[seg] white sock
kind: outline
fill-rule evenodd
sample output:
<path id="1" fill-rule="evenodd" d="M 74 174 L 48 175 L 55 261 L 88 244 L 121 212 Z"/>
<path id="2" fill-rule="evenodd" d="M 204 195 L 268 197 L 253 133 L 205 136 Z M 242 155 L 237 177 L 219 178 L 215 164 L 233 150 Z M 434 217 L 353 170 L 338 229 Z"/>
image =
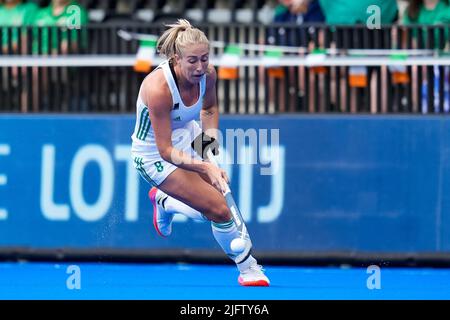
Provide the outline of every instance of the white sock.
<path id="1" fill-rule="evenodd" d="M 228 221 L 230 222 L 221 223 L 211 222 L 213 234 L 216 240 L 222 248 L 225 253 L 234 261 L 235 261 L 237 257 L 235 253 L 233 253 L 230 247 L 232 240 L 240 236 L 235 224 L 233 220 Z M 246 260 L 241 263 L 237 264 L 237 266 L 240 272 L 248 268 L 252 265 L 257 263 L 255 259 L 250 255 Z"/>
<path id="2" fill-rule="evenodd" d="M 207 219 L 202 213 L 194 209 L 180 201 L 168 195 L 162 191 L 158 189 L 157 192 L 156 197 L 158 200 L 158 204 L 160 204 L 167 213 L 172 214 L 178 214 L 176 213 L 182 214 L 191 219 L 199 221 L 206 221 Z"/>
<path id="3" fill-rule="evenodd" d="M 219 244 L 225 253 L 234 261 L 236 256 L 232 251 L 230 247 L 232 240 L 239 237 L 239 233 L 233 220 L 223 223 L 217 223 L 212 221 L 211 224 L 213 234 L 216 240 Z"/>
<path id="4" fill-rule="evenodd" d="M 248 269 L 250 266 L 255 265 L 257 264 L 257 260 L 251 255 L 246 260 L 241 263 L 237 264 L 237 267 L 241 273 L 244 270 Z"/>

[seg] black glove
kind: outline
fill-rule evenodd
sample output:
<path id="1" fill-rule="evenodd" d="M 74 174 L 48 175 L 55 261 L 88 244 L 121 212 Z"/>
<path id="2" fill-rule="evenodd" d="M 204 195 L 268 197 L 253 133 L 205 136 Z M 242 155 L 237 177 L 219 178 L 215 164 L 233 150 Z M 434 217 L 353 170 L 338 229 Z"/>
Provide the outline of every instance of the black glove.
<path id="1" fill-rule="evenodd" d="M 213 138 L 203 132 L 197 136 L 192 142 L 191 145 L 194 150 L 204 159 L 206 159 L 206 152 L 210 149 L 215 156 L 219 154 L 219 145 L 216 139 Z"/>

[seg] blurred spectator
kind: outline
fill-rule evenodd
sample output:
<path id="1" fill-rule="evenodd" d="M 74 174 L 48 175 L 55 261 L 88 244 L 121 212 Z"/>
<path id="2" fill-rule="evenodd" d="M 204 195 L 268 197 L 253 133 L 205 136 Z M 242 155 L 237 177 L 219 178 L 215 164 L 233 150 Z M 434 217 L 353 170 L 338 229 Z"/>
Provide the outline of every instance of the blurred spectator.
<path id="1" fill-rule="evenodd" d="M 403 16 L 403 23 L 406 24 L 450 24 L 450 8 L 448 0 L 411 0 Z"/>
<path id="2" fill-rule="evenodd" d="M 279 0 L 279 4 L 275 7 L 275 11 L 273 21 L 275 23 L 281 23 L 302 25 L 303 24 L 324 22 L 325 18 L 319 4 L 319 0 Z M 269 29 L 268 32 L 268 40 L 269 44 L 293 46 L 302 46 L 306 47 L 308 39 L 304 39 L 304 35 L 299 30 L 299 29 L 285 28 L 277 26 Z"/>
<path id="3" fill-rule="evenodd" d="M 342 40 L 331 44 L 332 47 L 336 46 L 337 49 L 386 49 L 390 48 L 389 41 L 384 41 L 391 38 L 383 36 L 385 31 L 381 29 L 381 25 L 386 24 L 394 24 L 398 19 L 398 5 L 396 0 L 363 0 L 359 1 L 347 0 L 319 0 L 322 9 L 324 13 L 327 24 L 334 25 L 364 25 L 370 28 L 361 28 L 351 29 L 340 28 L 338 38 Z M 335 86 L 331 84 L 331 97 L 332 103 L 337 103 L 341 106 L 340 111 L 347 111 L 350 107 L 350 112 L 354 113 L 359 111 L 360 106 L 364 105 L 368 105 L 371 113 L 379 112 L 377 106 L 381 106 L 381 111 L 387 110 L 387 101 L 384 95 L 377 90 L 378 76 L 384 81 L 388 72 L 386 66 L 376 67 L 367 67 L 366 66 L 345 68 L 339 67 L 331 71 L 332 83 L 339 80 L 340 84 L 339 102 L 338 100 L 338 94 L 335 90 Z M 345 89 L 347 85 L 346 73 L 348 69 L 348 76 L 349 92 Z M 343 33 L 347 35 L 346 41 L 342 41 L 343 37 Z M 370 95 L 366 90 L 369 85 Z M 348 97 L 350 102 L 349 107 L 347 104 Z M 366 101 L 358 101 L 363 97 Z M 371 42 L 375 39 L 379 40 L 375 42 Z"/>
<path id="4" fill-rule="evenodd" d="M 322 10 L 319 4 L 319 0 L 279 0 L 280 4 L 275 8 L 275 12 L 274 23 L 281 22 L 285 23 L 292 22 L 299 24 L 303 23 L 324 22 L 325 20 Z"/>
<path id="5" fill-rule="evenodd" d="M 411 24 L 434 25 L 446 25 L 450 24 L 450 9 L 449 0 L 411 0 L 404 13 L 402 22 L 406 25 Z M 428 47 L 429 44 L 434 48 L 441 48 L 445 47 L 445 41 L 447 41 L 449 35 L 447 30 L 445 30 L 445 40 L 440 38 L 438 29 L 436 29 L 434 40 L 434 43 L 427 44 L 427 34 L 426 29 L 422 34 L 423 43 L 415 43 L 420 47 Z M 417 38 L 417 30 L 413 30 L 413 37 Z"/>
<path id="6" fill-rule="evenodd" d="M 19 33 L 20 27 L 25 26 L 31 25 L 31 24 L 38 9 L 37 5 L 34 3 L 25 3 L 21 0 L 4 0 L 3 5 L 0 5 L 0 23 L 2 27 L 18 27 L 11 30 L 11 39 L 9 38 L 9 34 L 7 28 L 2 28 L 2 51 L 6 53 L 8 49 L 8 43 L 11 42 L 11 47 L 13 52 L 17 52 L 18 48 Z"/>
<path id="7" fill-rule="evenodd" d="M 380 10 L 380 24 L 389 24 L 394 22 L 397 20 L 398 12 L 397 0 L 361 0 L 357 1 L 351 0 L 320 0 L 320 5 L 324 13 L 326 22 L 329 24 L 366 24 L 369 18 L 374 14 L 372 10 L 367 10 L 372 6 L 377 6 Z"/>
<path id="8" fill-rule="evenodd" d="M 398 16 L 398 21 L 403 21 L 403 16 L 406 8 L 409 4 L 409 0 L 397 0 L 397 4 L 399 13 Z"/>
<path id="9" fill-rule="evenodd" d="M 21 0 L 4 0 L 3 5 L 0 5 L 1 45 L 3 54 L 26 54 L 28 50 L 27 45 L 27 35 L 25 26 L 30 26 L 39 7 L 34 3 L 25 3 Z M 17 92 L 20 96 L 20 112 L 26 112 L 28 108 L 27 103 L 27 90 L 19 84 L 19 77 L 26 77 L 26 68 L 10 67 L 11 75 L 8 74 L 8 68 L 2 68 L 1 76 L 3 85 L 0 90 L 12 92 Z M 12 101 L 11 104 L 16 104 L 17 101 Z M 21 48 L 19 53 L 19 40 Z M 8 106 L 11 108 L 16 108 L 16 106 Z"/>
<path id="10" fill-rule="evenodd" d="M 39 10 L 32 25 L 39 28 L 34 28 L 33 41 L 33 53 L 43 55 L 64 55 L 74 53 L 79 53 L 87 48 L 87 31 L 82 27 L 88 23 L 88 16 L 86 10 L 77 1 L 65 0 L 52 0 L 51 4 L 47 7 Z M 39 83 L 39 85 L 33 86 L 33 100 L 34 108 L 49 111 L 55 106 L 47 99 L 53 95 L 49 92 L 49 88 L 68 87 L 76 84 L 69 80 L 71 73 L 79 74 L 80 68 L 76 70 L 65 68 L 61 68 L 60 76 L 55 68 L 50 69 L 41 67 L 33 69 L 33 75 L 34 83 Z M 80 96 L 81 106 L 75 104 L 76 99 L 72 97 L 72 101 L 63 100 L 64 105 L 59 107 L 65 111 L 83 111 L 87 108 L 86 99 Z"/>
<path id="11" fill-rule="evenodd" d="M 414 93 L 413 98 L 414 105 L 418 105 L 419 97 L 416 95 L 419 91 L 417 87 L 419 73 L 422 73 L 421 96 L 420 104 L 422 113 L 429 113 L 429 96 L 433 95 L 432 102 L 434 108 L 436 112 L 440 112 L 440 102 L 439 87 L 440 81 L 444 81 L 443 100 L 442 104 L 445 112 L 450 112 L 450 71 L 448 65 L 441 68 L 435 66 L 432 68 L 412 66 L 413 90 Z M 446 25 L 450 24 L 450 5 L 448 0 L 411 0 L 403 15 L 403 24 L 439 25 L 440 24 Z M 418 42 L 418 33 L 420 30 L 413 29 L 413 44 L 414 48 L 420 48 L 443 49 L 448 43 L 449 36 L 448 27 L 442 30 L 436 30 L 434 37 L 429 42 L 426 30 L 422 33 L 422 41 Z M 428 72 L 432 73 L 433 83 L 434 90 L 428 84 Z M 445 32 L 443 37 L 439 36 L 441 31 Z"/>
<path id="12" fill-rule="evenodd" d="M 450 23 L 450 11 L 449 0 L 411 0 L 403 15 L 402 22 L 406 25 L 411 24 L 434 25 L 446 25 Z M 444 39 L 439 39 L 439 33 L 437 29 L 433 41 L 434 39 L 434 44 L 429 44 L 434 48 L 440 48 L 445 47 Z M 427 47 L 427 33 L 425 30 L 422 34 L 424 42 L 416 44 L 420 47 Z M 417 36 L 417 30 L 413 30 L 413 35 L 415 39 Z M 445 30 L 446 39 L 448 39 L 448 30 Z"/>
<path id="13" fill-rule="evenodd" d="M 278 84 L 279 88 L 288 87 L 288 101 L 285 101 L 285 94 L 280 94 L 280 101 L 275 101 L 277 108 L 281 111 L 297 111 L 302 103 L 305 96 L 304 92 L 305 88 L 304 75 L 307 68 L 300 66 L 297 72 L 295 67 L 268 68 L 268 71 L 271 101 L 274 101 L 273 97 Z M 279 0 L 279 4 L 275 7 L 273 23 L 284 23 L 298 25 L 324 22 L 325 18 L 319 4 L 319 0 Z M 277 26 L 268 29 L 268 43 L 272 45 L 293 46 L 306 48 L 310 46 L 309 41 L 303 32 L 298 28 Z M 314 87 L 310 85 L 310 97 L 314 97 L 312 94 Z M 310 104 L 313 108 L 314 101 L 311 99 Z M 309 82 L 313 83 L 314 79 L 312 76 Z M 297 88 L 295 82 L 299 83 Z M 297 82 L 295 77 L 298 77 Z"/>
<path id="14" fill-rule="evenodd" d="M 33 25 L 40 27 L 51 27 L 49 28 L 43 28 L 41 37 L 34 37 L 40 40 L 41 48 L 40 53 L 47 54 L 51 52 L 55 54 L 60 49 L 62 54 L 66 54 L 70 51 L 77 51 L 81 49 L 77 44 L 81 34 L 81 42 L 82 48 L 86 46 L 86 41 L 85 32 L 80 32 L 81 27 L 87 24 L 88 20 L 87 10 L 77 2 L 69 0 L 53 0 L 49 6 L 38 11 L 34 20 Z M 33 52 L 38 53 L 37 44 L 35 40 Z M 49 48 L 49 36 L 52 40 Z M 58 30 L 62 32 L 58 38 Z M 51 34 L 48 33 L 50 28 Z M 68 29 L 70 30 L 70 36 L 69 34 Z"/>

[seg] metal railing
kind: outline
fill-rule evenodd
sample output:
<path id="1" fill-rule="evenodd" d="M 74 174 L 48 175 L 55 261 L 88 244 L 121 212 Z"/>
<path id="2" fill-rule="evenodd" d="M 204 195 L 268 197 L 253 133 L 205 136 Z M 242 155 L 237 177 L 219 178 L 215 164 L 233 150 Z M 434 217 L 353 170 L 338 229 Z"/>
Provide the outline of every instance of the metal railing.
<path id="1" fill-rule="evenodd" d="M 220 107 L 223 113 L 238 114 L 260 114 L 286 112 L 320 113 L 447 113 L 449 100 L 449 73 L 448 60 L 442 59 L 448 48 L 450 26 L 391 25 L 370 31 L 366 26 L 287 25 L 275 24 L 271 25 L 251 24 L 216 25 L 206 24 L 198 26 L 205 31 L 210 40 L 230 43 L 270 44 L 297 47 L 298 53 L 286 52 L 284 57 L 298 58 L 298 64 L 258 65 L 251 64 L 238 66 L 240 76 L 235 79 L 219 79 L 217 87 Z M 116 35 L 121 29 L 138 33 L 160 35 L 165 28 L 161 25 L 131 23 L 126 25 L 118 24 L 90 25 L 78 30 L 42 27 L 36 28 L 1 28 L 0 41 L 2 48 L 0 55 L 0 112 L 113 112 L 126 113 L 133 112 L 140 84 L 146 74 L 136 73 L 133 69 L 131 60 L 138 50 L 139 41 L 125 41 Z M 78 63 L 44 64 L 43 59 L 58 61 L 71 56 L 75 59 L 95 57 L 109 62 L 98 64 Z M 432 62 L 421 65 L 420 60 L 409 62 L 399 66 L 386 62 L 386 58 L 407 60 L 412 57 L 420 57 Z M 248 59 L 261 58 L 265 50 L 246 50 L 242 52 Z M 220 56 L 224 48 L 214 47 L 213 56 Z M 320 57 L 326 54 L 313 65 L 307 63 L 309 58 Z M 327 59 L 348 57 L 337 63 L 328 63 Z M 34 59 L 34 63 L 22 63 L 24 57 Z M 380 64 L 373 63 L 373 59 L 379 59 Z M 365 58 L 368 66 L 364 66 Z"/>

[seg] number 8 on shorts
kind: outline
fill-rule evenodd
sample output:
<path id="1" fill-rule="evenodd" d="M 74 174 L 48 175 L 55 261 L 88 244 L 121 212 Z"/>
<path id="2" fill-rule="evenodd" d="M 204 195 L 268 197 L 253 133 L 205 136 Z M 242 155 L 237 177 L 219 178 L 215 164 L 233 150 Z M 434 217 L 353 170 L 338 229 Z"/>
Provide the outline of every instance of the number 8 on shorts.
<path id="1" fill-rule="evenodd" d="M 161 162 L 159 161 L 155 162 L 154 164 L 158 172 L 162 172 L 164 169 L 164 168 Z"/>

